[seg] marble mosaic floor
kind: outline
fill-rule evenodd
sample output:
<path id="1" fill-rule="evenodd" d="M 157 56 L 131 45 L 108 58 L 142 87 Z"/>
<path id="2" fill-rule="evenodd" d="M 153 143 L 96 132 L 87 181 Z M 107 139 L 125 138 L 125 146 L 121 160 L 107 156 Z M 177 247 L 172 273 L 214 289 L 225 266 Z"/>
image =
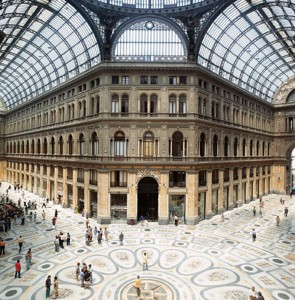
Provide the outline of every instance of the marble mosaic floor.
<path id="1" fill-rule="evenodd" d="M 295 254 L 294 250 L 295 234 L 295 197 L 283 196 L 286 201 L 284 206 L 279 202 L 280 195 L 268 195 L 263 198 L 265 205 L 262 219 L 257 215 L 253 218 L 252 207 L 259 204 L 256 201 L 225 213 L 224 223 L 218 215 L 210 220 L 203 221 L 195 226 L 178 225 L 159 226 L 155 224 L 149 224 L 149 229 L 139 225 L 112 224 L 108 226 L 111 240 L 100 245 L 94 241 L 91 246 L 86 246 L 84 238 L 85 226 L 85 218 L 59 206 L 46 207 L 46 220 L 42 222 L 40 206 L 37 210 L 38 215 L 36 224 L 27 222 L 25 226 L 12 224 L 12 230 L 6 234 L 0 231 L 0 236 L 6 240 L 7 255 L 0 257 L 0 300 L 29 299 L 37 300 L 45 299 L 45 281 L 48 275 L 59 277 L 59 299 L 87 299 L 110 300 L 115 299 L 128 300 L 137 299 L 134 282 L 137 275 L 141 275 L 141 299 L 178 300 L 222 300 L 227 299 L 248 300 L 249 287 L 253 286 L 264 295 L 265 299 L 295 300 Z M 78 262 L 92 264 L 94 268 L 94 277 L 92 286 L 88 289 L 81 288 L 75 277 L 75 267 Z M 61 230 L 72 235 L 71 245 L 55 253 L 53 240 L 55 235 Z M 25 271 L 24 257 L 28 248 L 32 248 L 33 256 L 33 265 L 29 271 Z M 18 258 L 22 263 L 22 279 L 14 279 L 14 264 Z M 147 252 L 150 270 L 142 271 L 142 253 Z M 25 239 L 24 250 L 19 254 L 16 239 L 21 234 Z M 51 221 L 56 207 L 59 212 L 56 229 L 51 229 Z M 120 246 L 118 236 L 122 230 L 125 236 L 124 245 Z M 257 240 L 253 244 L 251 234 L 253 227 L 257 232 Z M 10 197 L 16 201 L 21 194 L 10 191 Z M 275 219 L 276 215 L 280 215 L 282 221 L 280 226 L 276 226 Z M 289 208 L 289 217 L 282 216 L 285 205 Z M 33 194 L 26 192 L 27 199 L 37 198 Z M 4 192 L 7 184 L 3 183 L 0 191 L 0 195 Z M 91 220 L 91 227 L 97 225 L 95 221 Z"/>

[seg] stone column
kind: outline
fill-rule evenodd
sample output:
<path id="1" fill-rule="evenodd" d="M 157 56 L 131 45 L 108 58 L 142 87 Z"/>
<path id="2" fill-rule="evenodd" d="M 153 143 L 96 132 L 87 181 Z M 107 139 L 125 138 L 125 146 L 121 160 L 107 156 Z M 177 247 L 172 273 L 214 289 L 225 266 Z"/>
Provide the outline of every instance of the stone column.
<path id="1" fill-rule="evenodd" d="M 220 214 L 226 209 L 223 206 L 224 190 L 224 169 L 220 169 L 219 172 L 219 180 L 218 201 L 218 213 Z"/>
<path id="2" fill-rule="evenodd" d="M 67 183 L 67 167 L 63 167 L 63 201 L 66 205 L 68 208 L 68 198 Z"/>
<path id="3" fill-rule="evenodd" d="M 211 211 L 212 203 L 212 170 L 208 170 L 207 173 L 207 184 L 206 201 L 206 214 L 205 218 L 207 219 L 210 219 L 212 216 L 212 209 Z"/>
<path id="4" fill-rule="evenodd" d="M 238 202 L 238 205 L 241 206 L 243 205 L 242 194 L 242 169 L 243 168 L 239 167 L 238 172 L 238 200 L 237 198 Z"/>
<path id="5" fill-rule="evenodd" d="M 37 166 L 35 163 L 34 168 L 34 174 L 33 177 L 34 175 L 33 181 L 34 179 L 34 184 L 33 193 L 37 194 Z"/>
<path id="6" fill-rule="evenodd" d="M 169 222 L 169 197 L 168 193 L 169 181 L 169 172 L 162 172 L 159 177 L 159 183 L 158 192 L 159 190 L 158 197 L 158 221 L 159 225 L 167 225 Z"/>
<path id="7" fill-rule="evenodd" d="M 72 198 L 73 204 L 73 206 L 75 209 L 78 204 L 78 200 L 77 185 L 77 180 L 78 172 L 77 168 L 73 168 L 73 180 L 72 178 L 73 186 L 72 185 L 73 193 Z"/>
<path id="8" fill-rule="evenodd" d="M 130 220 L 136 220 L 137 218 L 137 208 L 138 210 L 137 203 L 137 195 L 136 176 L 136 172 L 129 172 L 128 175 L 128 181 L 127 181 L 129 185 L 129 191 L 127 195 L 127 224 L 130 224 Z"/>
<path id="9" fill-rule="evenodd" d="M 22 184 L 24 189 L 28 188 L 26 187 L 27 183 L 27 163 L 25 163 L 23 164 L 24 170 L 23 168 L 24 179 Z"/>
<path id="10" fill-rule="evenodd" d="M 84 215 L 90 215 L 90 197 L 89 184 L 89 180 L 90 172 L 87 168 L 85 171 L 84 169 Z"/>
<path id="11" fill-rule="evenodd" d="M 54 196 L 53 194 L 54 201 L 57 201 L 58 197 L 58 166 L 54 166 Z"/>
<path id="12" fill-rule="evenodd" d="M 262 171 L 263 167 L 261 166 L 259 166 L 259 197 L 262 196 L 263 196 L 263 173 Z"/>
<path id="13" fill-rule="evenodd" d="M 109 184 L 109 172 L 107 171 L 100 171 L 98 175 L 99 189 L 98 193 L 99 197 L 98 208 L 97 222 L 101 224 L 108 224 L 111 222 L 110 211 L 110 205 Z"/>
<path id="14" fill-rule="evenodd" d="M 187 174 L 187 189 L 189 192 L 186 197 L 186 206 L 185 204 L 186 210 L 186 214 L 185 212 L 186 218 L 186 224 L 189 225 L 194 225 L 197 223 L 198 219 L 198 189 L 199 173 L 196 171 L 188 171 Z"/>
<path id="15" fill-rule="evenodd" d="M 31 175 L 32 169 L 32 165 L 33 164 L 29 163 L 29 180 L 28 187 L 28 191 L 32 192 L 32 173 Z"/>
<path id="16" fill-rule="evenodd" d="M 228 210 L 232 210 L 234 208 L 233 199 L 233 171 L 234 171 L 233 168 L 230 168 L 229 171 L 229 184 L 230 182 L 229 187 L 229 201 Z"/>
<path id="17" fill-rule="evenodd" d="M 256 182 L 257 178 L 256 173 L 256 167 L 253 167 L 253 201 L 257 199 L 257 191 L 258 193 L 256 186 L 257 183 Z"/>
<path id="18" fill-rule="evenodd" d="M 250 201 L 250 170 L 248 166 L 246 169 L 246 203 L 249 203 Z"/>
<path id="19" fill-rule="evenodd" d="M 50 167 L 51 166 L 47 165 L 47 169 L 46 182 L 46 196 L 50 197 Z"/>
<path id="20" fill-rule="evenodd" d="M 44 192 L 43 181 L 43 172 L 44 166 L 42 163 L 40 166 L 40 173 L 39 178 L 40 188 L 39 195 L 42 196 L 43 196 Z"/>

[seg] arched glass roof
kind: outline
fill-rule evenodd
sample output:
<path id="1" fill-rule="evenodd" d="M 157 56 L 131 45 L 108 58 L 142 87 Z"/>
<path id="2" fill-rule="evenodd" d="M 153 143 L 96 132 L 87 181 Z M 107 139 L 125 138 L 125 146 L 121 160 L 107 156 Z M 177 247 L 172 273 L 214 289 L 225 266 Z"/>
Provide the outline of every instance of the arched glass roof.
<path id="1" fill-rule="evenodd" d="M 206 32 L 199 51 L 198 62 L 205 67 L 253 93 L 258 96 L 268 101 L 272 101 L 274 94 L 280 85 L 289 78 L 295 75 L 295 49 L 294 45 L 295 29 L 295 0 L 254 0 L 250 1 L 238 0 L 228 7 L 215 19 L 213 23 Z"/>
<path id="2" fill-rule="evenodd" d="M 64 0 L 58 0 L 50 1 L 46 0 L 24 1 L 19 1 L 3 0 L 0 12 L 0 31 L 5 34 L 3 41 L 0 44 L 0 96 L 6 103 L 7 109 L 11 109 L 71 77 L 82 72 L 100 61 L 100 51 L 97 39 L 91 28 L 82 15 L 68 2 Z"/>

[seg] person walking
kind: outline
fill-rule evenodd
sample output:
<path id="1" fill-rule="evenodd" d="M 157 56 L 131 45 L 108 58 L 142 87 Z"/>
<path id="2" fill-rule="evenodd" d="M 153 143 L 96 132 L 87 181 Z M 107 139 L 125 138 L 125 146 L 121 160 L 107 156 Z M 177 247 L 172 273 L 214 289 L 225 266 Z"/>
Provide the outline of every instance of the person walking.
<path id="1" fill-rule="evenodd" d="M 57 218 L 58 214 L 58 212 L 56 208 L 55 211 L 55 216 L 54 214 L 55 218 Z"/>
<path id="2" fill-rule="evenodd" d="M 288 208 L 286 206 L 284 212 L 285 217 L 287 217 L 288 213 Z"/>
<path id="3" fill-rule="evenodd" d="M 178 226 L 178 223 L 179 219 L 176 213 L 174 217 L 175 226 Z"/>
<path id="4" fill-rule="evenodd" d="M 52 228 L 55 228 L 56 224 L 57 217 L 56 219 L 55 215 L 52 219 Z"/>
<path id="5" fill-rule="evenodd" d="M 34 213 L 30 212 L 29 217 L 30 223 L 32 223 L 33 218 L 33 214 Z"/>
<path id="6" fill-rule="evenodd" d="M 122 231 L 119 236 L 120 245 L 122 246 L 123 245 L 124 235 Z"/>
<path id="7" fill-rule="evenodd" d="M 15 264 L 15 278 L 21 278 L 20 271 L 21 273 L 21 264 L 19 258 Z"/>
<path id="8" fill-rule="evenodd" d="M 261 292 L 259 291 L 257 295 L 257 300 L 265 300 L 265 299 Z"/>
<path id="9" fill-rule="evenodd" d="M 260 208 L 259 211 L 259 215 L 261 219 L 262 217 L 262 209 Z"/>
<path id="10" fill-rule="evenodd" d="M 93 268 L 91 264 L 89 264 L 88 267 L 88 271 L 90 275 L 90 282 L 92 285 L 93 281 Z"/>
<path id="11" fill-rule="evenodd" d="M 84 283 L 85 273 L 82 268 L 80 272 L 81 287 L 84 287 Z"/>
<path id="12" fill-rule="evenodd" d="M 54 241 L 55 248 L 55 252 L 59 252 L 59 238 L 56 234 Z"/>
<path id="13" fill-rule="evenodd" d="M 253 215 L 255 218 L 256 214 L 256 207 L 254 205 L 253 210 Z"/>
<path id="14" fill-rule="evenodd" d="M 135 281 L 135 287 L 137 292 L 137 296 L 140 297 L 141 295 L 141 288 L 140 290 L 141 286 L 141 282 L 140 277 L 138 274 L 137 277 Z"/>
<path id="15" fill-rule="evenodd" d="M 254 230 L 253 228 L 252 235 L 252 241 L 255 242 L 256 240 L 256 236 L 257 238 L 256 233 L 255 228 Z"/>
<path id="16" fill-rule="evenodd" d="M 148 261 L 147 254 L 145 251 L 143 254 L 143 271 L 148 270 Z"/>
<path id="17" fill-rule="evenodd" d="M 31 258 L 30 251 L 29 249 L 25 257 L 26 263 L 26 270 L 28 271 L 30 268 L 31 262 Z"/>
<path id="18" fill-rule="evenodd" d="M 95 241 L 97 239 L 97 235 L 98 231 L 96 225 L 94 229 Z"/>
<path id="19" fill-rule="evenodd" d="M 46 213 L 43 209 L 42 216 L 42 217 L 44 221 L 46 217 Z"/>
<path id="20" fill-rule="evenodd" d="M 56 275 L 54 278 L 54 288 L 53 295 L 53 299 L 56 299 L 58 296 L 58 280 Z"/>
<path id="21" fill-rule="evenodd" d="M 109 238 L 109 233 L 107 228 L 106 227 L 104 233 L 106 242 L 108 242 Z"/>
<path id="22" fill-rule="evenodd" d="M 20 235 L 18 239 L 19 250 L 19 254 L 21 252 L 24 241 L 23 237 Z"/>
<path id="23" fill-rule="evenodd" d="M 34 217 L 33 215 L 34 219 L 34 223 L 35 223 L 37 218 L 37 214 L 38 213 L 34 212 Z"/>
<path id="24" fill-rule="evenodd" d="M 80 264 L 78 261 L 76 268 L 76 279 L 78 282 L 80 273 L 81 272 L 80 268 Z"/>
<path id="25" fill-rule="evenodd" d="M 101 244 L 102 242 L 103 235 L 101 230 L 99 231 L 98 232 L 98 244 Z"/>
<path id="26" fill-rule="evenodd" d="M 249 299 L 252 300 L 256 300 L 257 298 L 257 293 L 254 286 L 253 285 L 249 292 Z"/>
<path id="27" fill-rule="evenodd" d="M 86 226 L 86 229 L 88 229 L 89 223 L 89 219 L 87 217 L 85 222 Z"/>
<path id="28" fill-rule="evenodd" d="M 278 215 L 276 218 L 276 225 L 279 226 L 280 222 L 280 217 Z"/>
<path id="29" fill-rule="evenodd" d="M 50 294 L 51 282 L 51 277 L 49 274 L 48 276 L 45 283 L 46 291 L 46 298 L 50 298 Z"/>
<path id="30" fill-rule="evenodd" d="M 71 234 L 67 233 L 67 237 L 66 242 L 68 247 L 70 244 L 70 235 Z"/>
<path id="31" fill-rule="evenodd" d="M 0 255 L 2 255 L 2 252 L 4 256 L 5 254 L 5 242 L 1 237 L 0 242 Z"/>

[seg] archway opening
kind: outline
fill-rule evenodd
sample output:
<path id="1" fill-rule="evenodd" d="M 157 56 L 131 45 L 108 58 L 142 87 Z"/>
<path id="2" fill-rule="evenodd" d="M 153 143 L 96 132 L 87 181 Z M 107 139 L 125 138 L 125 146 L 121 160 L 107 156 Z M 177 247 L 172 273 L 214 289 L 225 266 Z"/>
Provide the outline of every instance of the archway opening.
<path id="1" fill-rule="evenodd" d="M 146 220 L 151 221 L 157 221 L 158 219 L 158 185 L 157 181 L 153 178 L 149 177 L 144 177 L 146 178 L 141 179 L 138 184 L 138 202 L 137 219 L 139 220 L 142 215 Z"/>

